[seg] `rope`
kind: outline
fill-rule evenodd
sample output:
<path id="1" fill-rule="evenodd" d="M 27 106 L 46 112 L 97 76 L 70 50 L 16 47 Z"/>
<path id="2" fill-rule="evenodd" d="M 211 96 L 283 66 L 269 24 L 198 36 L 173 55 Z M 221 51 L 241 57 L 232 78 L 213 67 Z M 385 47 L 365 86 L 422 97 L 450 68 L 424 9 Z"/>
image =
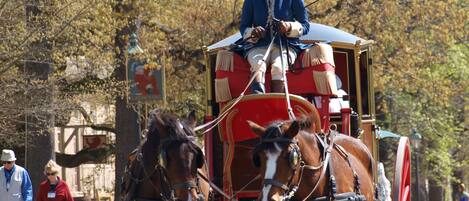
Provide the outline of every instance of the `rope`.
<path id="1" fill-rule="evenodd" d="M 296 116 L 294 114 L 292 109 L 289 95 L 288 84 L 286 73 L 285 63 L 283 57 L 283 51 L 282 40 L 282 36 L 279 35 L 279 39 L 280 55 L 282 70 L 282 75 L 284 84 L 286 100 L 287 104 L 287 110 L 290 120 L 295 120 L 296 118 Z M 287 57 L 289 57 L 288 52 L 287 53 Z M 287 44 L 286 43 L 288 49 L 288 42 Z"/>
<path id="2" fill-rule="evenodd" d="M 242 191 L 249 185 L 253 182 L 261 177 L 261 176 L 259 173 L 257 176 L 250 180 L 250 181 L 237 191 L 235 192 L 231 198 L 233 199 L 238 193 Z"/>
<path id="3" fill-rule="evenodd" d="M 227 199 L 230 200 L 233 198 L 229 196 L 227 194 L 222 191 L 224 190 L 222 190 L 212 182 L 204 175 L 199 171 L 198 170 L 198 175 L 204 180 L 215 190 Z"/>

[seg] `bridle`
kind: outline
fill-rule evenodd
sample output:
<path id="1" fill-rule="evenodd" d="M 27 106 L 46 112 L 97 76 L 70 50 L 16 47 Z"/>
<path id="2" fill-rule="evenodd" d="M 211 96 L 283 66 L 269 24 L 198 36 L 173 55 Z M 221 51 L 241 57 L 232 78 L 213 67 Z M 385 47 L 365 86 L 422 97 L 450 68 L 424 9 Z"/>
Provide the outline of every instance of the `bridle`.
<path id="1" fill-rule="evenodd" d="M 198 196 L 197 196 L 196 200 L 201 201 L 205 198 L 201 191 L 199 174 L 196 175 L 194 179 L 179 183 L 172 184 L 169 178 L 166 165 L 167 159 L 167 150 L 170 144 L 175 143 L 190 143 L 194 146 L 198 147 L 193 136 L 189 136 L 185 139 L 175 139 L 170 136 L 161 139 L 158 148 L 158 157 L 156 158 L 156 162 L 151 172 L 147 171 L 144 164 L 143 158 L 142 145 L 137 150 L 137 155 L 136 159 L 139 165 L 143 170 L 143 178 L 139 179 L 139 175 L 133 175 L 132 171 L 131 171 L 126 168 L 126 172 L 129 176 L 129 178 L 137 184 L 150 179 L 150 183 L 153 188 L 158 192 L 159 190 L 155 183 L 150 178 L 158 172 L 160 179 L 160 184 L 162 193 L 160 194 L 161 200 L 166 201 L 175 201 L 179 199 L 175 195 L 175 191 L 178 189 L 185 189 L 190 190 L 195 188 Z M 149 200 L 147 199 L 141 199 L 144 200 Z M 139 200 L 138 198 L 135 200 Z"/>
<path id="2" fill-rule="evenodd" d="M 283 196 L 284 197 L 286 197 L 291 194 L 294 194 L 298 188 L 299 184 L 298 185 L 294 185 L 293 179 L 295 178 L 297 172 L 298 166 L 301 162 L 296 164 L 292 163 L 292 160 L 296 160 L 297 159 L 292 159 L 292 155 L 297 154 L 300 159 L 301 157 L 301 153 L 298 144 L 297 140 L 280 137 L 276 137 L 278 138 L 267 139 L 261 140 L 260 144 L 265 143 L 288 143 L 288 145 L 291 149 L 292 150 L 289 155 L 289 165 L 292 170 L 293 170 L 293 174 L 288 178 L 288 180 L 287 184 L 283 184 L 283 183 L 275 179 L 264 179 L 263 186 L 264 187 L 268 185 L 271 185 L 280 188 L 284 191 Z"/>
<path id="3" fill-rule="evenodd" d="M 332 150 L 333 144 L 333 138 L 331 137 L 330 144 L 328 145 L 325 140 L 323 140 L 321 136 L 315 133 L 314 134 L 317 139 L 318 146 L 323 147 L 322 160 L 318 166 L 306 165 L 301 156 L 301 151 L 298 145 L 298 141 L 294 138 L 277 137 L 269 139 L 261 139 L 260 143 L 255 146 L 254 150 L 264 143 L 288 143 L 288 145 L 292 150 L 289 155 L 289 167 L 293 170 L 293 174 L 288 178 L 288 182 L 289 183 L 285 184 L 275 179 L 264 179 L 263 187 L 270 185 L 277 187 L 283 190 L 282 200 L 289 200 L 293 197 L 301 183 L 301 179 L 305 168 L 310 170 L 317 171 L 322 169 L 321 174 L 314 187 L 309 194 L 304 200 L 307 200 L 317 188 L 321 180 L 326 174 L 327 166 L 329 162 Z M 299 157 L 299 162 L 296 164 L 292 164 L 291 157 L 294 152 L 297 152 Z M 280 126 L 283 124 L 278 124 L 277 127 L 281 132 Z M 296 176 L 298 178 L 296 182 L 293 181 Z"/>
<path id="4" fill-rule="evenodd" d="M 168 137 L 161 139 L 160 144 L 159 150 L 160 155 L 157 160 L 160 167 L 162 167 L 165 179 L 167 181 L 167 185 L 171 189 L 169 194 L 170 194 L 172 198 L 171 200 L 178 200 L 177 197 L 174 197 L 174 193 L 176 189 L 184 189 L 188 190 L 195 189 L 198 196 L 197 199 L 199 201 L 204 201 L 204 196 L 202 193 L 200 185 L 200 177 L 198 173 L 196 175 L 194 179 L 183 182 L 173 184 L 169 178 L 167 172 L 167 163 L 168 158 L 161 153 L 167 153 L 168 146 L 173 143 L 177 142 L 184 143 L 190 143 L 194 146 L 199 147 L 195 142 L 195 138 L 192 136 L 186 136 L 189 138 L 181 140 L 173 139 Z M 193 153 L 196 154 L 198 153 Z"/>

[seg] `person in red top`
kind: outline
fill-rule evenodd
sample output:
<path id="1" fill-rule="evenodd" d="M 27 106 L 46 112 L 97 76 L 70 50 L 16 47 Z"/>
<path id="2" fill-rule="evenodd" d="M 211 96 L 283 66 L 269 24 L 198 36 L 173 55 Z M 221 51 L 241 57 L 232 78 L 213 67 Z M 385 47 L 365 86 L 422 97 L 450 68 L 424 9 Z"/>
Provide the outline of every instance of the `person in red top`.
<path id="1" fill-rule="evenodd" d="M 36 201 L 74 201 L 67 184 L 57 176 L 59 170 L 59 166 L 51 159 L 46 165 L 44 169 L 44 172 L 47 177 L 47 179 L 40 184 L 38 193 L 37 194 Z"/>

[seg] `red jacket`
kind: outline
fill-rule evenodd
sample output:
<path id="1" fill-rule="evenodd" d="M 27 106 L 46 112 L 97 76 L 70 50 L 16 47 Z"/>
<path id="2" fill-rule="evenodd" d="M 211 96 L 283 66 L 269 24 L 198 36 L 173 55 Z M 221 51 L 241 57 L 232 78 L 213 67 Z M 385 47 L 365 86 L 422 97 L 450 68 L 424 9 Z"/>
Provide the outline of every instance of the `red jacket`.
<path id="1" fill-rule="evenodd" d="M 55 198 L 51 199 L 48 198 L 48 193 L 50 190 L 50 184 L 48 180 L 43 181 L 39 186 L 39 190 L 37 194 L 36 201 L 74 201 L 69 189 L 68 186 L 65 181 L 64 181 L 60 179 L 59 180 L 55 189 L 55 194 L 56 194 Z"/>

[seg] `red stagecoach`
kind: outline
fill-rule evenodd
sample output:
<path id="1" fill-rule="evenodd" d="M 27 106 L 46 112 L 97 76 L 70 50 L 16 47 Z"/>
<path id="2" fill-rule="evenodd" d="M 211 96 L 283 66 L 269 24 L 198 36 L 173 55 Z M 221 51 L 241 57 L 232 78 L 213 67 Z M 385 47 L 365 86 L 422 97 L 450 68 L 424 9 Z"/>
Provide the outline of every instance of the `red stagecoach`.
<path id="1" fill-rule="evenodd" d="M 310 32 L 300 39 L 305 43 L 316 44 L 308 50 L 299 55 L 294 64 L 294 71 L 287 72 L 288 88 L 290 93 L 291 109 L 296 116 L 314 116 L 319 117 L 314 130 L 327 132 L 332 124 L 336 124 L 339 132 L 357 137 L 363 141 L 371 152 L 375 161 L 378 161 L 378 137 L 375 117 L 374 92 L 372 83 L 373 75 L 371 54 L 373 41 L 367 40 L 329 26 L 314 23 L 310 23 Z M 227 50 L 229 45 L 240 39 L 241 35 L 237 33 L 206 48 L 207 78 L 207 96 L 206 121 L 222 116 L 217 128 L 211 130 L 205 137 L 205 152 L 210 171 L 210 180 L 220 187 L 227 196 L 239 199 L 255 199 L 259 194 L 261 185 L 260 179 L 256 179 L 258 171 L 251 162 L 251 150 L 258 140 L 248 127 L 246 120 L 250 120 L 264 125 L 275 120 L 288 120 L 287 103 L 285 94 L 275 93 L 259 94 L 254 95 L 248 94 L 240 96 L 248 83 L 250 76 L 249 65 L 246 60 L 237 54 Z M 407 137 L 401 137 L 398 149 L 392 195 L 393 200 L 406 201 L 410 200 L 410 156 L 409 143 Z M 270 77 L 268 69 L 265 83 L 268 92 Z M 377 182 L 377 173 L 375 172 L 374 181 Z"/>

